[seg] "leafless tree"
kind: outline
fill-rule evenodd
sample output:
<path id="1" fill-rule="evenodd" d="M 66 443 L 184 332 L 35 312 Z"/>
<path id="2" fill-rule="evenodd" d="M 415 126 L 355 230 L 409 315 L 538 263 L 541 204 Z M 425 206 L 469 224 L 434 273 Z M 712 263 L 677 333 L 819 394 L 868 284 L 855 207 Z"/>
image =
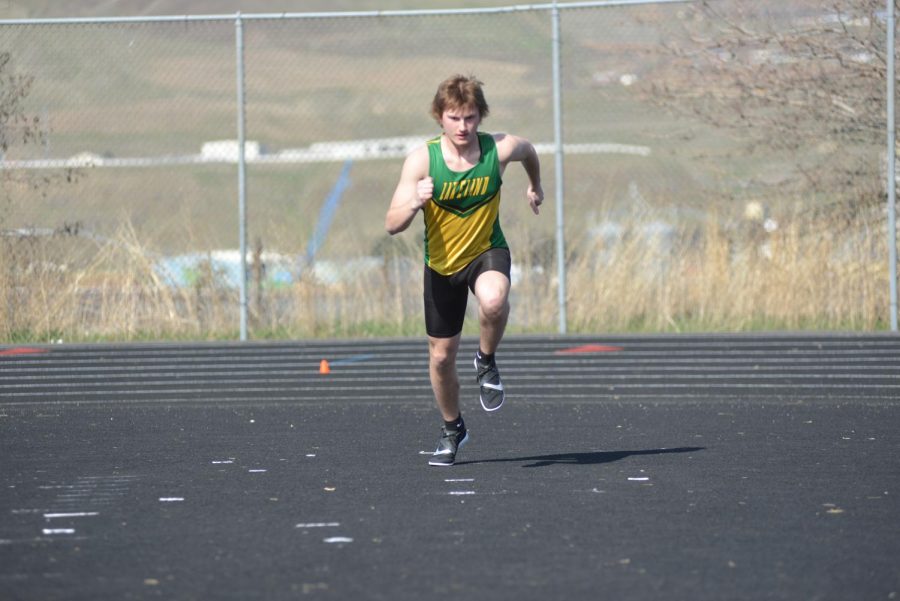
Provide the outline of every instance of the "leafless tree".
<path id="1" fill-rule="evenodd" d="M 880 202 L 886 127 L 886 10 L 882 0 L 835 0 L 828 2 L 797 0 L 779 6 L 772 2 L 702 1 L 681 12 L 684 36 L 667 44 L 670 59 L 644 89 L 650 99 L 676 112 L 691 114 L 712 125 L 738 131 L 748 153 L 769 152 L 792 158 L 796 172 L 803 175 L 791 184 L 801 190 L 856 204 Z"/>
<path id="2" fill-rule="evenodd" d="M 12 69 L 10 52 L 2 52 L 0 56 L 0 149 L 5 154 L 13 144 L 25 144 L 36 141 L 40 141 L 43 137 L 38 116 L 30 116 L 25 113 L 23 102 L 30 92 L 33 82 L 33 76 L 17 73 Z"/>
<path id="3" fill-rule="evenodd" d="M 29 113 L 26 105 L 26 101 L 32 90 L 34 79 L 32 75 L 19 72 L 15 67 L 12 54 L 8 52 L 0 52 L 0 160 L 7 158 L 7 154 L 12 149 L 33 144 L 42 144 L 46 142 L 48 131 L 38 115 Z M 16 190 L 26 190 L 32 194 L 47 195 L 54 185 L 63 182 L 73 183 L 83 175 L 79 170 L 69 168 L 60 171 L 35 173 L 20 170 L 0 169 L 0 227 L 4 226 Z"/>

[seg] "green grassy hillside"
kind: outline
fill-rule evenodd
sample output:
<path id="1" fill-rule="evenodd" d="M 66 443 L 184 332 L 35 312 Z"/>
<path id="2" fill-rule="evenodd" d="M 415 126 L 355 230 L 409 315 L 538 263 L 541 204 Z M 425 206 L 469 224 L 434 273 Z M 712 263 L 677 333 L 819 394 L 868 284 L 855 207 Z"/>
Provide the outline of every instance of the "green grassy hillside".
<path id="1" fill-rule="evenodd" d="M 163 15 L 244 13 L 345 11 L 395 10 L 507 6 L 515 3 L 498 0 L 281 0 L 72 0 L 64 3 L 53 0 L 15 0 L 0 3 L 0 18 L 54 18 Z"/>

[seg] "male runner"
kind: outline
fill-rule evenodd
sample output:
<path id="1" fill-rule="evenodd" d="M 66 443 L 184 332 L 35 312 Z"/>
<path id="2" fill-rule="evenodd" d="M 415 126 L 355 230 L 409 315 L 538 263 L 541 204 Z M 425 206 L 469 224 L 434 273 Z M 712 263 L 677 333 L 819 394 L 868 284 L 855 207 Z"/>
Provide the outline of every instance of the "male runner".
<path id="1" fill-rule="evenodd" d="M 424 306 L 430 358 L 429 371 L 436 402 L 444 421 L 441 438 L 429 465 L 453 466 L 458 449 L 469 439 L 460 411 L 456 359 L 470 288 L 477 298 L 480 329 L 479 349 L 474 360 L 482 407 L 489 412 L 499 409 L 505 397 L 494 355 L 503 335 L 509 313 L 510 253 L 499 223 L 501 177 L 509 162 L 521 162 L 530 182 L 525 194 L 535 215 L 543 201 L 538 155 L 530 141 L 508 134 L 484 134 L 477 129 L 489 112 L 480 80 L 456 74 L 440 84 L 432 102 L 431 111 L 443 133 L 412 152 L 405 160 L 384 224 L 392 236 L 407 229 L 420 209 L 424 213 L 425 231 Z"/>

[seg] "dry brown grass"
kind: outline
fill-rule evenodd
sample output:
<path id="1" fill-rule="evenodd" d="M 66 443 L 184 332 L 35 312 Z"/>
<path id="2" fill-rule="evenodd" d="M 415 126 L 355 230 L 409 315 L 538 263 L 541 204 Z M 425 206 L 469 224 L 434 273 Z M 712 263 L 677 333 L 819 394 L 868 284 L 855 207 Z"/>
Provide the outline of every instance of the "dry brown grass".
<path id="1" fill-rule="evenodd" d="M 725 224 L 713 214 L 701 228 L 677 231 L 670 252 L 639 236 L 628 236 L 633 227 L 625 227 L 625 238 L 606 248 L 601 242 L 584 248 L 585 253 L 572 266 L 569 284 L 569 318 L 575 331 L 740 331 L 766 329 L 872 330 L 884 327 L 888 314 L 886 250 L 880 224 L 861 215 L 851 225 L 826 217 L 805 218 L 800 213 L 769 234 L 756 223 Z"/>
<path id="2" fill-rule="evenodd" d="M 571 243 L 568 276 L 568 315 L 571 332 L 620 332 L 741 331 L 767 329 L 878 330 L 888 322 L 887 266 L 882 219 L 861 213 L 848 222 L 845 216 L 796 214 L 769 234 L 758 223 L 730 222 L 711 214 L 704 223 L 681 227 L 665 239 L 641 234 L 644 220 L 622 224 L 618 235 Z M 115 236 L 105 241 L 88 240 L 76 231 L 60 231 L 52 235 L 3 237 L 0 258 L 0 337 L 5 341 L 180 339 L 235 338 L 239 322 L 239 296 L 212 268 L 200 269 L 191 285 L 176 287 L 164 281 L 155 268 L 155 258 L 129 224 L 123 224 Z M 405 244 L 392 251 L 383 266 L 358 275 L 349 282 L 326 284 L 307 276 L 288 286 L 274 287 L 252 278 L 249 294 L 251 336 L 259 338 L 414 335 L 422 334 L 420 257 L 414 245 Z M 552 258 L 520 250 L 513 253 L 522 274 L 515 286 L 510 332 L 554 332 L 557 328 L 555 263 Z M 524 230 L 514 233 L 519 249 L 549 247 Z"/>

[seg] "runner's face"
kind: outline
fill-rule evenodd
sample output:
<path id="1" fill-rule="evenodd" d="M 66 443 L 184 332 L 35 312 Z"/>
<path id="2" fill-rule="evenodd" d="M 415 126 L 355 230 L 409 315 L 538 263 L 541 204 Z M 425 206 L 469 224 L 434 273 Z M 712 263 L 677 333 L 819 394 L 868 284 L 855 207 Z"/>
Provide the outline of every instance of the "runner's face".
<path id="1" fill-rule="evenodd" d="M 478 109 L 473 106 L 456 109 L 446 109 L 443 113 L 441 119 L 441 124 L 444 134 L 454 143 L 458 145 L 466 145 L 474 142 L 477 138 L 477 129 L 481 119 Z"/>

